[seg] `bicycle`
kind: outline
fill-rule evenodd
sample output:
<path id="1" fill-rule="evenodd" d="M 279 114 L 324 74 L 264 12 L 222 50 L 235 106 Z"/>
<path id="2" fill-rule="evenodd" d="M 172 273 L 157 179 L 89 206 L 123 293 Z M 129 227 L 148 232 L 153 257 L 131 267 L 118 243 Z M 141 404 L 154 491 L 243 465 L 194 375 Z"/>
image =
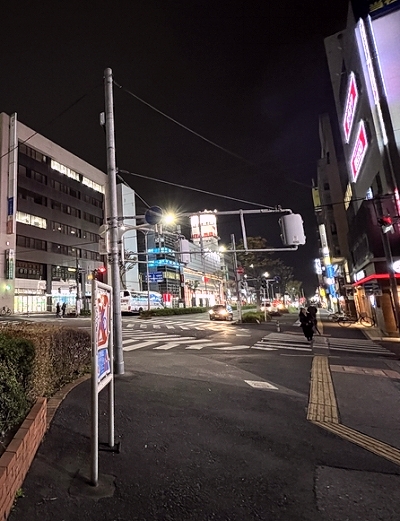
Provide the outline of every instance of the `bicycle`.
<path id="1" fill-rule="evenodd" d="M 374 324 L 374 320 L 370 317 L 363 313 L 356 316 L 351 316 L 346 314 L 338 315 L 336 319 L 334 320 L 339 326 L 344 327 L 348 327 L 354 324 L 358 323 L 366 327 L 372 327 Z"/>
<path id="2" fill-rule="evenodd" d="M 0 309 L 0 314 L 3 315 L 10 316 L 12 313 L 11 309 L 7 306 L 8 307 L 4 306 Z"/>

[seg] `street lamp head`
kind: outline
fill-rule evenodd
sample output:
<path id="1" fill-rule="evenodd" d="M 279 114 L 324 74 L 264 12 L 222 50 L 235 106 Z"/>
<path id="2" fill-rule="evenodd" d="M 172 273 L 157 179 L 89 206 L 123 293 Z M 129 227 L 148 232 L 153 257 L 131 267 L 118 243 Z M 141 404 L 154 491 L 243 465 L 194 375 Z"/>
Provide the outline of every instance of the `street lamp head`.
<path id="1" fill-rule="evenodd" d="M 168 213 L 163 216 L 163 223 L 166 224 L 171 224 L 175 223 L 176 219 L 176 215 L 172 213 Z"/>
<path id="2" fill-rule="evenodd" d="M 263 278 L 264 277 L 268 278 L 269 277 L 269 273 L 268 272 L 264 272 L 263 274 Z"/>

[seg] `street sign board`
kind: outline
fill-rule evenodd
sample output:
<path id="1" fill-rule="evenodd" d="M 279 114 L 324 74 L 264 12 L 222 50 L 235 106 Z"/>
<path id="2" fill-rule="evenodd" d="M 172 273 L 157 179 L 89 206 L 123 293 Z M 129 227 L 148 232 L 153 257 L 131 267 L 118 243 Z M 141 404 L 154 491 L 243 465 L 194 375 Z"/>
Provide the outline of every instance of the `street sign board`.
<path id="1" fill-rule="evenodd" d="M 163 210 L 158 206 L 151 206 L 145 213 L 145 219 L 148 224 L 153 225 L 159 224 L 162 218 L 163 214 Z"/>
<path id="2" fill-rule="evenodd" d="M 161 272 L 152 272 L 154 273 L 149 273 L 149 281 L 152 282 L 162 282 L 163 280 L 163 273 Z M 145 280 L 147 281 L 147 273 L 145 276 Z"/>

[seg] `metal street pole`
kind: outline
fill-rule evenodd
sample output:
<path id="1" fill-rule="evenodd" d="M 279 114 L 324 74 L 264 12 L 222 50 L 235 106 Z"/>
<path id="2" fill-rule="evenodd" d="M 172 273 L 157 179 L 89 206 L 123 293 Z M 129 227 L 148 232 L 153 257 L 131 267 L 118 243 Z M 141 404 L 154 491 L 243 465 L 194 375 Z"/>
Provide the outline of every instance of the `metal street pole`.
<path id="1" fill-rule="evenodd" d="M 150 284 L 149 269 L 149 265 L 148 244 L 148 231 L 146 231 L 145 233 L 144 231 L 145 238 L 145 242 L 146 262 L 146 266 L 147 286 L 147 306 L 148 312 L 150 309 Z"/>
<path id="2" fill-rule="evenodd" d="M 231 233 L 231 240 L 233 252 L 234 252 L 233 257 L 233 264 L 234 268 L 235 278 L 237 297 L 237 306 L 239 319 L 239 323 L 243 322 L 242 321 L 242 310 L 241 299 L 239 283 L 238 273 L 237 271 L 238 267 L 236 249 L 235 239 L 235 235 Z"/>
<path id="3" fill-rule="evenodd" d="M 107 162 L 109 209 L 109 214 L 108 218 L 109 230 L 109 260 L 111 275 L 111 281 L 113 301 L 113 318 L 114 360 L 115 374 L 119 375 L 124 374 L 124 366 L 122 342 L 121 301 L 120 294 L 120 282 L 118 258 L 119 254 L 118 249 L 118 218 L 117 201 L 116 178 L 115 142 L 114 123 L 113 100 L 113 81 L 111 68 L 107 68 L 104 73 L 105 99 L 105 124 L 106 134 Z"/>
<path id="4" fill-rule="evenodd" d="M 80 269 L 78 257 L 78 250 L 79 249 L 75 248 L 76 260 L 76 267 L 75 265 L 76 270 L 75 274 L 76 286 L 76 314 L 78 317 L 78 310 L 80 310 L 80 302 L 81 296 L 79 282 L 80 284 Z"/>

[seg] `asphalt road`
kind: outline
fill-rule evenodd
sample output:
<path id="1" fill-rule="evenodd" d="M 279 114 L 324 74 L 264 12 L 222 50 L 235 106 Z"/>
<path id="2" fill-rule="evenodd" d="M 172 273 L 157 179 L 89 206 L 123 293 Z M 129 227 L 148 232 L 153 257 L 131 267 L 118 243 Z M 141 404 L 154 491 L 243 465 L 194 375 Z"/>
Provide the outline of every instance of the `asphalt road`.
<path id="1" fill-rule="evenodd" d="M 149 338 L 151 333 L 210 342 L 200 349 L 186 349 L 197 344 L 189 340 L 165 350 L 156 348 L 161 342 L 124 352 L 126 374 L 116 378 L 116 436 L 121 445 L 121 454 L 100 452 L 100 485 L 96 492 L 84 481 L 88 473 L 89 450 L 90 386 L 88 381 L 74 389 L 60 407 L 23 486 L 24 497 L 19 499 L 9 521 L 36 520 L 104 520 L 245 521 L 255 520 L 288 521 L 400 520 L 400 509 L 394 492 L 400 484 L 399 467 L 306 421 L 313 352 L 296 349 L 257 350 L 249 347 L 236 350 L 229 347 L 256 343 L 276 331 L 276 323 L 262 326 L 208 323 L 202 316 L 168 318 L 162 321 L 142 321 L 136 317 L 123 319 L 124 337 L 128 342 L 142 331 Z M 300 331 L 292 325 L 296 317 L 281 317 L 282 333 L 300 342 Z M 100 394 L 101 439 L 106 438 L 107 392 Z M 371 362 L 372 357 L 360 354 L 357 359 Z M 340 353 L 340 363 L 347 363 L 346 354 Z M 216 350 L 215 345 L 226 340 L 227 344 Z M 348 392 L 358 392 L 350 384 Z"/>

